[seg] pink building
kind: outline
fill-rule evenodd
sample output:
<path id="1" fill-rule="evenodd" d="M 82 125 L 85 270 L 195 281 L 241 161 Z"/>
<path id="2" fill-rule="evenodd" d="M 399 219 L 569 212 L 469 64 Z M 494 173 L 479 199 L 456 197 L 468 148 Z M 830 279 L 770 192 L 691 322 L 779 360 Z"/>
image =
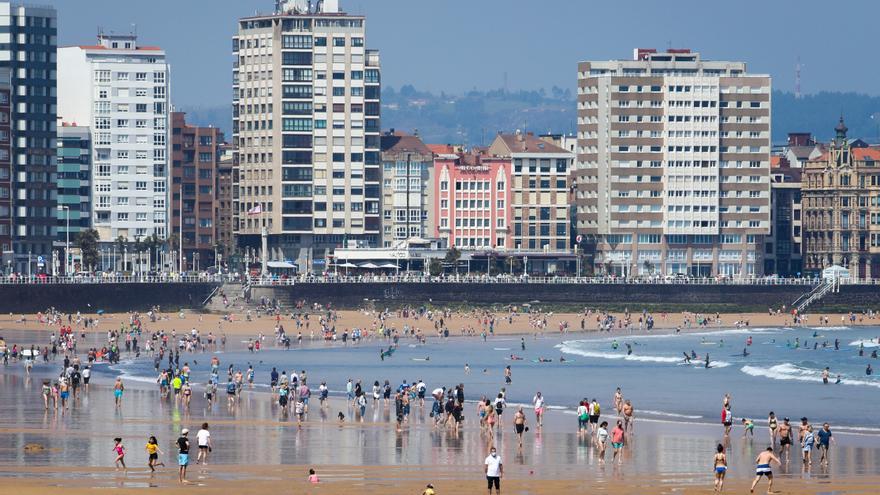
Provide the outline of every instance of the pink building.
<path id="1" fill-rule="evenodd" d="M 434 159 L 434 210 L 436 222 L 436 237 L 447 239 L 449 245 L 464 249 L 511 248 L 511 163 L 509 159 L 489 156 L 481 152 L 439 154 Z"/>

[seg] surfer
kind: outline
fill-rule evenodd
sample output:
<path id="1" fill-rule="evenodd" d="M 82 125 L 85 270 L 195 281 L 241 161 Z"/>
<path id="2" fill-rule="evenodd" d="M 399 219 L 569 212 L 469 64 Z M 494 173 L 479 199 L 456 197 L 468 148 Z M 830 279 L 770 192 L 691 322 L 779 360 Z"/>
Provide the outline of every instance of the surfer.
<path id="1" fill-rule="evenodd" d="M 708 369 L 710 368 L 710 360 L 709 353 L 707 353 L 705 359 L 705 368 Z"/>
<path id="2" fill-rule="evenodd" d="M 691 362 L 691 357 L 685 352 L 683 352 L 684 358 L 684 363 L 686 364 L 690 364 Z"/>

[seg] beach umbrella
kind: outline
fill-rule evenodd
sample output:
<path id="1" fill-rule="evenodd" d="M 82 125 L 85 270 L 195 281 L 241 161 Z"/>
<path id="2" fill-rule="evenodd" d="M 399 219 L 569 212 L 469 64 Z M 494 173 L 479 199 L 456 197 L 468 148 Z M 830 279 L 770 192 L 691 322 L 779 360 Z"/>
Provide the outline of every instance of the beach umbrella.
<path id="1" fill-rule="evenodd" d="M 398 269 L 399 267 L 398 265 L 391 263 L 385 263 L 387 264 L 380 265 L 379 268 L 390 269 Z"/>
<path id="2" fill-rule="evenodd" d="M 369 262 L 363 264 L 362 265 L 361 263 L 360 268 L 370 269 L 374 269 L 379 268 L 379 266 L 373 263 Z"/>

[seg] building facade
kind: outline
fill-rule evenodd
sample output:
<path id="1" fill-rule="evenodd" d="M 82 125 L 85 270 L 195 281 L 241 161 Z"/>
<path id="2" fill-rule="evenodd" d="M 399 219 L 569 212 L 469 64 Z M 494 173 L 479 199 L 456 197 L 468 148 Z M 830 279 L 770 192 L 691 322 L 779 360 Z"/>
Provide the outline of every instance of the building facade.
<path id="1" fill-rule="evenodd" d="M 136 35 L 113 35 L 99 34 L 97 45 L 66 47 L 59 49 L 59 113 L 65 121 L 90 126 L 92 131 L 93 165 L 92 185 L 93 211 L 92 221 L 102 243 L 111 243 L 121 239 L 130 242 L 154 236 L 162 240 L 169 235 L 167 218 L 168 198 L 169 101 L 170 95 L 169 67 L 162 49 L 152 46 L 139 46 Z"/>
<path id="2" fill-rule="evenodd" d="M 46 272 L 56 236 L 57 216 L 55 196 L 56 150 L 56 75 L 57 22 L 55 9 L 51 7 L 22 5 L 2 2 L 0 6 L 0 51 L 0 69 L 8 69 L 12 90 L 11 98 L 11 113 L 12 201 L 13 220 L 12 239 L 15 270 L 22 273 Z"/>
<path id="3" fill-rule="evenodd" d="M 802 252 L 802 214 L 801 169 L 791 167 L 785 156 L 774 156 L 771 160 L 771 228 L 770 235 L 765 237 L 764 266 L 764 274 L 774 274 L 784 277 L 799 277 L 803 273 Z"/>
<path id="4" fill-rule="evenodd" d="M 469 250 L 481 250 L 512 248 L 511 229 L 512 218 L 511 213 L 512 186 L 511 163 L 510 158 L 494 157 L 485 153 L 472 151 L 466 153 L 437 155 L 434 165 L 434 207 L 437 223 L 434 237 L 444 239 L 447 245 Z"/>
<path id="5" fill-rule="evenodd" d="M 624 276 L 645 275 L 673 275 L 747 277 L 762 274 L 763 236 L 770 232 L 770 76 L 747 74 L 745 63 L 706 61 L 689 50 L 668 50 L 636 49 L 633 60 L 579 63 L 578 72 L 578 155 L 575 176 L 578 232 L 595 244 L 595 270 Z"/>
<path id="6" fill-rule="evenodd" d="M 189 270 L 214 266 L 215 262 L 216 232 L 216 217 L 217 199 L 216 178 L 219 168 L 220 146 L 223 142 L 223 134 L 218 128 L 187 125 L 184 112 L 171 112 L 172 135 L 171 139 L 172 179 L 171 192 L 171 231 L 177 234 L 182 242 L 184 269 Z"/>
<path id="7" fill-rule="evenodd" d="M 817 273 L 832 266 L 841 266 L 848 269 L 852 278 L 871 279 L 880 276 L 880 148 L 864 146 L 856 147 L 847 139 L 847 129 L 842 118 L 835 129 L 835 138 L 820 157 L 807 161 L 803 171 L 802 187 L 805 249 L 804 258 L 804 269 L 809 273 Z"/>
<path id="8" fill-rule="evenodd" d="M 388 247 L 410 238 L 423 238 L 434 233 L 433 187 L 429 184 L 434 155 L 419 137 L 392 131 L 383 135 L 381 140 L 383 169 L 382 178 L 382 210 L 383 246 Z"/>
<path id="9" fill-rule="evenodd" d="M 73 241 L 80 232 L 91 227 L 91 162 L 92 154 L 90 127 L 62 124 L 57 131 L 57 164 L 58 168 L 57 191 L 58 217 L 57 242 Z M 61 266 L 65 266 L 62 260 Z"/>
<path id="10" fill-rule="evenodd" d="M 13 234 L 14 228 L 13 213 L 13 184 L 12 147 L 13 143 L 11 119 L 12 113 L 12 95 L 11 76 L 9 68 L 0 68 L 0 253 L 2 253 L 2 269 L 7 275 L 13 268 Z"/>
<path id="11" fill-rule="evenodd" d="M 233 43 L 233 142 L 237 145 L 236 158 L 238 197 L 235 201 L 237 243 L 252 251 L 261 251 L 261 227 L 267 227 L 268 260 L 293 260 L 301 270 L 321 270 L 332 249 L 349 241 L 359 241 L 378 247 L 381 235 L 380 78 L 379 53 L 365 48 L 365 17 L 340 13 L 337 1 L 318 2 L 320 9 L 312 9 L 307 1 L 281 1 L 275 14 L 240 19 Z"/>
<path id="12" fill-rule="evenodd" d="M 569 177 L 573 168 L 574 154 L 530 133 L 518 132 L 514 134 L 498 134 L 488 150 L 490 155 L 508 158 L 512 163 L 511 205 L 512 211 L 512 226 L 511 247 L 518 250 L 544 250 L 563 251 L 570 248 L 569 197 Z"/>
<path id="13" fill-rule="evenodd" d="M 217 193 L 215 205 L 215 231 L 216 243 L 220 246 L 219 253 L 220 257 L 218 261 L 220 265 L 224 265 L 231 255 L 236 252 L 233 221 L 234 217 L 233 202 L 234 198 L 233 194 L 235 189 L 233 178 L 234 163 L 233 158 L 233 150 L 231 146 L 225 143 L 221 146 L 216 177 L 215 189 Z"/>

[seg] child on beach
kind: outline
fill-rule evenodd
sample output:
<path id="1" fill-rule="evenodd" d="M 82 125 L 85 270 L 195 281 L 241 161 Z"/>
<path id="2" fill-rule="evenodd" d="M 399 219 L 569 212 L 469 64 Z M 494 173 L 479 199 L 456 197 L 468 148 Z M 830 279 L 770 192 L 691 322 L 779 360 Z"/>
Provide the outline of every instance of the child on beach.
<path id="1" fill-rule="evenodd" d="M 308 482 L 314 484 L 316 484 L 320 482 L 319 478 L 314 469 L 312 467 L 309 471 Z"/>
<path id="2" fill-rule="evenodd" d="M 754 422 L 750 419 L 746 418 L 742 418 L 742 422 L 744 429 L 743 438 L 750 436 L 753 440 L 754 436 Z"/>
<path id="3" fill-rule="evenodd" d="M 150 436 L 146 445 L 145 448 L 148 454 L 148 467 L 150 468 L 151 472 L 155 472 L 155 466 L 163 466 L 164 468 L 164 463 L 158 462 L 158 454 L 164 454 L 159 447 L 157 440 L 155 436 Z"/>
<path id="4" fill-rule="evenodd" d="M 122 444 L 122 438 L 118 437 L 114 438 L 115 445 L 112 450 L 116 452 L 115 466 L 118 471 L 121 465 L 123 470 L 127 470 L 124 460 L 125 452 L 124 446 Z"/>

